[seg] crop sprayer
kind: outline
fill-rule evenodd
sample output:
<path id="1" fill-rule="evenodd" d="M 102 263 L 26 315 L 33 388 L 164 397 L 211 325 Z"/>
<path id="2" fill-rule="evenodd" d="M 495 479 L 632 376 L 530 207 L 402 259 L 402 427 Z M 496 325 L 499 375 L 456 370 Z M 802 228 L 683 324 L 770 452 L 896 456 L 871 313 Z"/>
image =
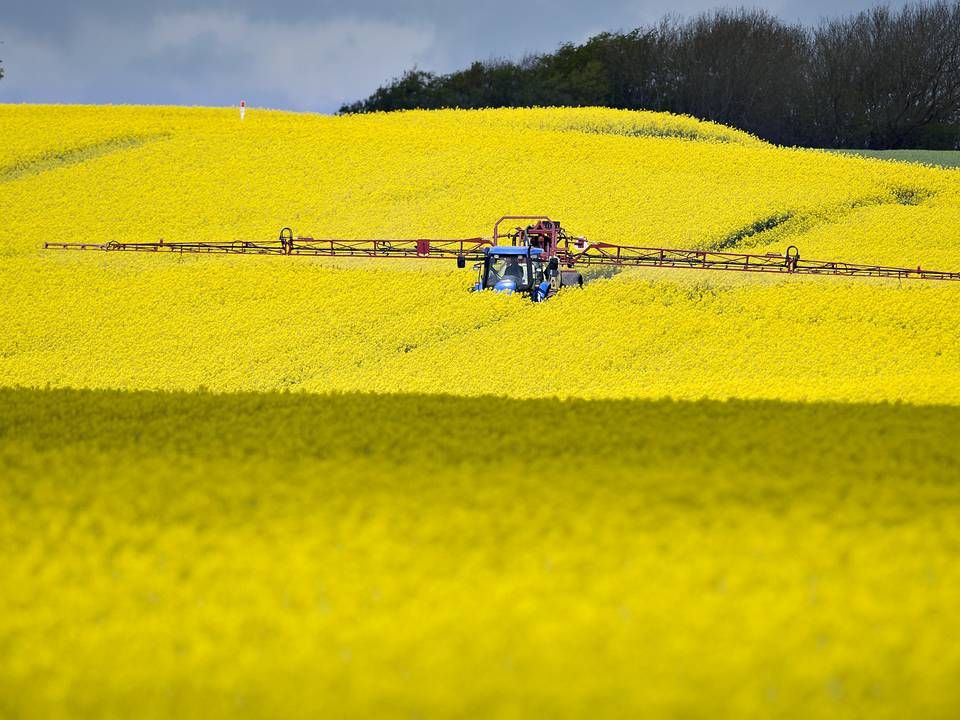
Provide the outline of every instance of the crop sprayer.
<path id="1" fill-rule="evenodd" d="M 773 253 L 759 254 L 633 246 L 591 241 L 569 235 L 559 222 L 544 216 L 507 216 L 497 219 L 491 236 L 460 239 L 324 239 L 295 236 L 289 227 L 283 227 L 276 242 L 229 241 L 225 242 L 108 242 L 103 244 L 46 242 L 44 248 L 50 250 L 98 250 L 102 251 L 246 254 L 334 257 L 440 259 L 455 259 L 459 269 L 471 261 L 479 275 L 471 289 L 477 291 L 489 289 L 503 293 L 524 293 L 537 302 L 548 299 L 563 287 L 584 285 L 579 268 L 598 266 L 619 267 L 653 267 L 769 273 L 960 281 L 960 272 L 952 272 L 804 259 L 793 244 L 782 254 Z M 524 223 L 507 230 L 500 230 L 507 221 Z"/>

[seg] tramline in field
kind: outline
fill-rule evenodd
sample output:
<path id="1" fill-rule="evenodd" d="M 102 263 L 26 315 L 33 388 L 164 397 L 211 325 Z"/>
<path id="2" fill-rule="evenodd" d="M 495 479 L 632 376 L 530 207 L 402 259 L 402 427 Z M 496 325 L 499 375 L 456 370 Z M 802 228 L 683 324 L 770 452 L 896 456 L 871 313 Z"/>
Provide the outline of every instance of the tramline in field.
<path id="1" fill-rule="evenodd" d="M 459 239 L 329 239 L 295 236 L 289 227 L 283 227 L 276 242 L 231 241 L 227 242 L 172 242 L 126 243 L 113 241 L 102 244 L 46 242 L 44 248 L 50 250 L 98 250 L 102 251 L 251 254 L 298 256 L 382 258 L 455 259 L 459 268 L 472 261 L 479 277 L 471 289 L 527 294 L 535 301 L 544 301 L 566 286 L 583 286 L 583 277 L 577 268 L 591 266 L 680 268 L 685 269 L 933 280 L 960 280 L 960 272 L 954 272 L 803 259 L 796 246 L 790 245 L 783 254 L 772 253 L 760 254 L 634 246 L 592 241 L 569 235 L 559 222 L 544 216 L 507 216 L 497 219 L 491 236 Z M 522 221 L 526 223 L 503 232 L 501 227 L 505 221 Z"/>

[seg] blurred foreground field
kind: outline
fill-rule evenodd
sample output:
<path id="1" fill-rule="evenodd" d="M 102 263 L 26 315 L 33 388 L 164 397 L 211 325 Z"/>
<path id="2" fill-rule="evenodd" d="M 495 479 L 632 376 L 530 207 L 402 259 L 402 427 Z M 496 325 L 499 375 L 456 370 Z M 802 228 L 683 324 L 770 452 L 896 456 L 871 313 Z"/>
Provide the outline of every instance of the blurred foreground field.
<path id="1" fill-rule="evenodd" d="M 512 400 L 494 397 L 145 393 L 7 389 L 0 399 L 0 717 L 405 717 L 416 716 L 954 718 L 960 712 L 958 628 L 960 520 L 959 408 L 824 403 Z"/>

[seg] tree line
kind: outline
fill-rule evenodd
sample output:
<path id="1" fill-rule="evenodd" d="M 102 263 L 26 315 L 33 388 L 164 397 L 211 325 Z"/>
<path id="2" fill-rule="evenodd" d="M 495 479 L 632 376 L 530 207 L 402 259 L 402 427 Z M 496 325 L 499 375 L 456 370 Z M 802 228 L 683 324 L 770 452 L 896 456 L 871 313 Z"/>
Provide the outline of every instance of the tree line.
<path id="1" fill-rule="evenodd" d="M 960 149 L 960 0 L 940 0 L 892 9 L 882 6 L 812 26 L 787 24 L 761 9 L 720 9 L 688 19 L 666 17 L 657 24 L 623 32 L 597 34 L 582 44 L 565 43 L 555 52 L 512 61 L 474 62 L 468 69 L 440 75 L 415 68 L 376 90 L 366 99 L 340 107 L 341 113 L 448 107 L 591 106 L 668 111 L 687 114 L 741 128 L 778 144 L 818 147 Z"/>

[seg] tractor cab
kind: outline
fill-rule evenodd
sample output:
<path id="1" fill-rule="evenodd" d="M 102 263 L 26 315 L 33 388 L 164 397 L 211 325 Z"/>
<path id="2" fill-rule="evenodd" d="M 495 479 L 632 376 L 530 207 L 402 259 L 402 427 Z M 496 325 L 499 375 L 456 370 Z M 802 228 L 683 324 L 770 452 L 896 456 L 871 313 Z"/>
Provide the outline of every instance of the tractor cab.
<path id="1" fill-rule="evenodd" d="M 504 216 L 495 224 L 492 239 L 493 245 L 483 249 L 482 260 L 473 267 L 480 274 L 472 289 L 476 291 L 491 289 L 496 292 L 509 294 L 520 293 L 527 295 L 536 303 L 548 299 L 564 286 L 576 285 L 583 287 L 583 276 L 569 265 L 567 271 L 560 268 L 560 240 L 568 240 L 559 223 L 542 216 Z M 500 231 L 501 224 L 508 220 L 523 220 L 532 221 L 524 227 L 518 226 L 513 231 Z M 466 259 L 462 252 L 457 259 L 458 267 L 465 267 Z"/>
<path id="2" fill-rule="evenodd" d="M 474 290 L 492 289 L 496 292 L 509 294 L 518 293 L 528 294 L 532 297 L 539 295 L 543 295 L 534 299 L 544 299 L 550 288 L 542 249 L 529 246 L 496 246 L 485 249 L 483 262 L 478 263 L 479 276 Z"/>

